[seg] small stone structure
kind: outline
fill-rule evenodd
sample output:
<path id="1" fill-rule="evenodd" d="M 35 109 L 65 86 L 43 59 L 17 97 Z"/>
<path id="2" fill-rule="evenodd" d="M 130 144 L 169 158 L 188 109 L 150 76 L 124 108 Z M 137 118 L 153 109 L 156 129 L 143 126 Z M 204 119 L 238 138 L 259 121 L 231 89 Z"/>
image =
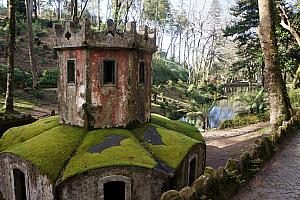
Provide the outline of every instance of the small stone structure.
<path id="1" fill-rule="evenodd" d="M 114 29 L 114 23 L 111 19 L 107 21 L 107 30 L 100 32 L 91 31 L 89 19 L 85 19 L 80 27 L 69 21 L 64 28 L 60 25 L 55 26 L 56 49 L 58 52 L 58 63 L 60 71 L 59 90 L 59 114 L 62 122 L 66 124 L 76 125 L 81 127 L 94 128 L 99 128 L 125 126 L 132 121 L 144 122 L 149 120 L 150 116 L 151 85 L 151 69 L 152 55 L 156 50 L 156 40 L 155 31 L 149 30 L 147 26 L 141 27 L 137 34 L 135 22 L 128 22 L 125 32 L 121 33 Z"/>
<path id="2" fill-rule="evenodd" d="M 29 125 L 9 129 L 0 140 L 0 191 L 7 200 L 72 200 L 76 199 L 85 200 L 158 200 L 163 192 L 169 189 L 180 189 L 187 185 L 191 185 L 196 178 L 203 174 L 205 163 L 206 146 L 201 135 L 195 127 L 181 122 L 170 120 L 162 116 L 150 114 L 151 80 L 151 68 L 152 54 L 155 50 L 155 34 L 144 27 L 137 34 L 135 22 L 127 23 L 127 30 L 122 34 L 113 29 L 114 23 L 110 19 L 107 24 L 107 30 L 100 32 L 91 31 L 89 20 L 84 20 L 80 26 L 67 22 L 65 28 L 60 25 L 55 26 L 56 49 L 58 50 L 58 63 L 60 71 L 59 86 L 59 115 L 39 120 Z M 134 121 L 140 121 L 129 129 L 119 128 L 104 128 L 109 127 L 125 126 Z"/>

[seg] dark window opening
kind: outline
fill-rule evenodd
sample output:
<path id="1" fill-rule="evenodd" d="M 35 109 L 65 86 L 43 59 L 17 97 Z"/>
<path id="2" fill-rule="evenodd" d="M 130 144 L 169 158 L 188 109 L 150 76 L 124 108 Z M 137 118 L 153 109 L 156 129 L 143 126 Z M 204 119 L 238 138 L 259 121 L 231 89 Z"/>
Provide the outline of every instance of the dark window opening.
<path id="1" fill-rule="evenodd" d="M 196 158 L 195 158 L 190 161 L 189 170 L 189 185 L 191 186 L 195 180 L 196 176 Z"/>
<path id="2" fill-rule="evenodd" d="M 25 180 L 25 176 L 23 172 L 17 169 L 13 169 L 14 183 L 15 200 L 26 200 L 26 191 Z"/>
<path id="3" fill-rule="evenodd" d="M 119 181 L 111 181 L 113 182 L 108 182 L 104 184 L 104 200 L 125 200 L 125 182 Z"/>
<path id="4" fill-rule="evenodd" d="M 67 63 L 67 83 L 75 83 L 75 61 L 73 60 L 68 60 Z"/>
<path id="5" fill-rule="evenodd" d="M 115 61 L 113 60 L 104 60 L 103 63 L 103 77 L 102 75 L 103 84 L 115 84 L 116 82 L 116 68 Z"/>
<path id="6" fill-rule="evenodd" d="M 140 62 L 139 65 L 139 83 L 144 83 L 145 79 L 145 62 Z"/>

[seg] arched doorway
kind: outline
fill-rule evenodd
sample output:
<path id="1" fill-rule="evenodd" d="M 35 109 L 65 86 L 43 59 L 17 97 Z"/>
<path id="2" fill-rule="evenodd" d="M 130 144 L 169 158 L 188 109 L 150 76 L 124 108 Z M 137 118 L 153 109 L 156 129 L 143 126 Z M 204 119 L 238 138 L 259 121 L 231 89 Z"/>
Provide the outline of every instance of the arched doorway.
<path id="1" fill-rule="evenodd" d="M 196 176 L 196 158 L 194 158 L 190 160 L 189 164 L 189 168 L 188 172 L 189 170 L 188 179 L 189 185 L 192 185 L 195 180 Z"/>
<path id="2" fill-rule="evenodd" d="M 121 175 L 110 175 L 112 176 L 107 176 L 100 179 L 99 184 L 100 189 L 101 193 L 100 200 L 131 200 L 131 178 Z"/>
<path id="3" fill-rule="evenodd" d="M 104 200 L 125 200 L 125 182 L 119 181 L 112 181 L 104 184 Z"/>
<path id="4" fill-rule="evenodd" d="M 26 200 L 26 191 L 25 178 L 25 174 L 21 171 L 18 169 L 13 169 L 14 184 L 14 188 L 15 200 Z"/>

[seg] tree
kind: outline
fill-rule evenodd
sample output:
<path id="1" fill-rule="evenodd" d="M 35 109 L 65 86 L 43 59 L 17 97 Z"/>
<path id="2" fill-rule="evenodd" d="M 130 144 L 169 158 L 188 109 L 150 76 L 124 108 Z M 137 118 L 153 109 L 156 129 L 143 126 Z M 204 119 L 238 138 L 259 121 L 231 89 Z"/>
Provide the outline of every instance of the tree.
<path id="1" fill-rule="evenodd" d="M 286 87 L 283 81 L 279 64 L 278 59 L 278 52 L 275 34 L 275 29 L 274 16 L 275 16 L 273 0 L 258 0 L 260 21 L 258 28 L 258 33 L 262 49 L 265 59 L 265 67 L 266 83 L 267 89 L 269 93 L 270 109 L 270 125 L 279 125 L 280 121 L 284 120 L 288 120 L 291 116 L 291 112 L 292 112 L 290 103 L 287 92 Z"/>
<path id="2" fill-rule="evenodd" d="M 33 89 L 35 89 L 37 88 L 38 80 L 38 76 L 35 59 L 34 52 L 34 44 L 33 37 L 32 20 L 33 0 L 26 0 L 26 10 L 27 20 L 28 34 L 29 50 L 29 54 L 30 68 L 32 73 L 33 81 L 33 86 L 32 84 Z"/>
<path id="3" fill-rule="evenodd" d="M 8 44 L 8 52 L 7 63 L 8 67 L 7 78 L 7 85 L 5 103 L 5 111 L 8 112 L 13 112 L 14 109 L 13 104 L 13 87 L 14 67 L 14 61 L 15 41 L 15 31 L 16 27 L 15 10 L 15 0 L 9 0 L 8 3 L 8 9 L 9 25 Z"/>

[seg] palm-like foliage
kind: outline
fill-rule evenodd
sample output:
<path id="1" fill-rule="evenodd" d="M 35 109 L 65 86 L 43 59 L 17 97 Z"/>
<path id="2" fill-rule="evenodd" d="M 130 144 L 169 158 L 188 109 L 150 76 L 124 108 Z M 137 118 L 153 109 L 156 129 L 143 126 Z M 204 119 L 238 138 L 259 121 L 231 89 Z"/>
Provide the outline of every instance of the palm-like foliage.
<path id="1" fill-rule="evenodd" d="M 256 114 L 264 112 L 268 106 L 268 102 L 267 100 L 268 94 L 263 90 L 265 89 L 262 89 L 257 92 L 252 92 L 242 93 L 235 96 L 234 99 L 241 102 L 246 106 L 247 106 L 247 110 L 249 110 L 251 114 L 257 113 Z"/>

